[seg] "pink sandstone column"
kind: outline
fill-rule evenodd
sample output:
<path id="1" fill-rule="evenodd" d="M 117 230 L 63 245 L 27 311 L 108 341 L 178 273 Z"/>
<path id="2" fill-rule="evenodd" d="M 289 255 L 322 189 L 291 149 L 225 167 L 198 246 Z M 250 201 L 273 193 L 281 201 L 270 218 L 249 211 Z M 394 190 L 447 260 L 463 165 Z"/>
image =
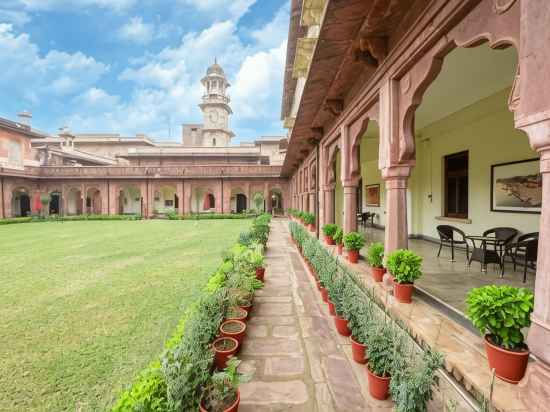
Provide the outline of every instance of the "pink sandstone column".
<path id="1" fill-rule="evenodd" d="M 184 184 L 184 188 L 183 205 L 184 214 L 190 214 L 191 212 L 191 203 L 192 185 L 190 181 L 186 180 Z"/>
<path id="2" fill-rule="evenodd" d="M 535 288 L 535 305 L 527 341 L 531 352 L 540 361 L 529 365 L 527 374 L 521 384 L 525 390 L 526 397 L 533 410 L 548 411 L 548 399 L 550 399 L 550 364 L 550 98 L 548 92 L 548 85 L 550 81 L 550 24 L 550 10 L 547 0 L 531 0 L 520 2 L 521 12 L 521 43 L 519 53 L 519 61 L 521 77 L 514 87 L 513 93 L 519 87 L 519 104 L 515 113 L 515 126 L 528 134 L 531 146 L 541 154 L 541 172 L 543 176 L 542 189 L 542 211 L 540 219 L 538 254 Z"/>
<path id="3" fill-rule="evenodd" d="M 323 197 L 323 225 L 330 224 L 334 223 L 334 185 L 330 186 L 325 186 L 322 193 Z"/>
<path id="4" fill-rule="evenodd" d="M 411 170 L 411 166 L 394 166 L 382 171 L 383 178 L 386 188 L 386 213 L 385 240 L 385 246 L 386 254 L 397 249 L 406 249 L 408 246 L 407 206 L 407 182 Z"/>
<path id="5" fill-rule="evenodd" d="M 185 198 L 184 189 L 184 182 L 182 181 L 178 181 L 176 187 L 178 199 L 178 211 L 177 211 L 179 215 L 183 215 L 184 213 L 184 196 Z"/>
<path id="6" fill-rule="evenodd" d="M 352 232 L 357 230 L 357 183 L 348 181 L 343 182 L 344 206 L 344 216 L 343 229 L 344 233 Z"/>

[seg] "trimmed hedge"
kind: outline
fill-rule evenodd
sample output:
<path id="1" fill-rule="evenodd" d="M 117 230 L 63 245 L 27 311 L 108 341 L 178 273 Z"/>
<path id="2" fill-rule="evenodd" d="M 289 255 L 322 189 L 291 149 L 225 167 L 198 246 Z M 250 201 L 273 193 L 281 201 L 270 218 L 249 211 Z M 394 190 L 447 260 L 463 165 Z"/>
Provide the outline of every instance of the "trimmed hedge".
<path id="1" fill-rule="evenodd" d="M 32 221 L 34 219 L 31 217 L 21 217 L 17 218 L 14 218 L 0 219 L 0 225 L 17 224 L 24 223 L 28 223 Z"/>
<path id="2" fill-rule="evenodd" d="M 197 214 L 180 215 L 170 214 L 167 215 L 169 220 L 198 220 L 221 219 L 245 219 L 254 218 L 258 216 L 257 214 L 247 214 L 243 213 L 237 214 L 229 214 L 207 213 L 201 213 Z"/>

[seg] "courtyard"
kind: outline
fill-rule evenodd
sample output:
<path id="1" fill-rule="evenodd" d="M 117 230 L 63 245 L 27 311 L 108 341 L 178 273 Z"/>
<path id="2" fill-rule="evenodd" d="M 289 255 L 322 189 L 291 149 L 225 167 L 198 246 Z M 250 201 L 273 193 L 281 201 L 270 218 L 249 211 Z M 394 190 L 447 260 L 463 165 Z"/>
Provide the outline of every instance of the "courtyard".
<path id="1" fill-rule="evenodd" d="M 0 311 L 2 315 L 0 326 L 1 349 L 0 384 L 4 395 L 0 399 L 0 410 L 19 411 L 80 411 L 105 410 L 113 403 L 119 392 L 131 382 L 138 372 L 158 356 L 188 304 L 195 300 L 209 277 L 219 264 L 221 252 L 235 242 L 239 234 L 251 224 L 248 219 L 198 221 L 138 221 L 39 223 L 5 226 L 1 228 L 0 247 L 2 251 Z"/>

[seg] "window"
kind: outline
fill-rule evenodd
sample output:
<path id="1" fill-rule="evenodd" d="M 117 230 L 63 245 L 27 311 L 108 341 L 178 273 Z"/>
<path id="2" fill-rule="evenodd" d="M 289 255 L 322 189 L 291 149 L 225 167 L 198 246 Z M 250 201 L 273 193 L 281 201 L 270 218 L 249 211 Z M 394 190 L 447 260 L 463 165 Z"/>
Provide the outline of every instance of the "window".
<path id="1" fill-rule="evenodd" d="M 444 189 L 445 197 L 444 214 L 446 217 L 463 218 L 468 218 L 468 212 L 468 151 L 445 156 L 444 161 L 444 168 L 445 174 L 444 179 Z"/>
<path id="2" fill-rule="evenodd" d="M 216 146 L 216 138 L 213 138 L 213 146 Z"/>

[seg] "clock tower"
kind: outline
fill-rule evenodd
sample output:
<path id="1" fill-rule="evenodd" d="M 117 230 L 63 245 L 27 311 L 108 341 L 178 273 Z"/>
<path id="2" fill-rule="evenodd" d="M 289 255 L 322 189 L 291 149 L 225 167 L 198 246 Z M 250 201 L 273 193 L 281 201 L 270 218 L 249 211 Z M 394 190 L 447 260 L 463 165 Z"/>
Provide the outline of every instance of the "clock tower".
<path id="1" fill-rule="evenodd" d="M 217 146 L 224 147 L 230 144 L 231 139 L 234 135 L 229 128 L 229 116 L 233 113 L 229 105 L 230 99 L 226 94 L 227 89 L 230 85 L 221 66 L 216 62 L 207 69 L 206 75 L 201 81 L 205 89 L 205 93 L 199 106 L 203 113 L 202 146 Z"/>

